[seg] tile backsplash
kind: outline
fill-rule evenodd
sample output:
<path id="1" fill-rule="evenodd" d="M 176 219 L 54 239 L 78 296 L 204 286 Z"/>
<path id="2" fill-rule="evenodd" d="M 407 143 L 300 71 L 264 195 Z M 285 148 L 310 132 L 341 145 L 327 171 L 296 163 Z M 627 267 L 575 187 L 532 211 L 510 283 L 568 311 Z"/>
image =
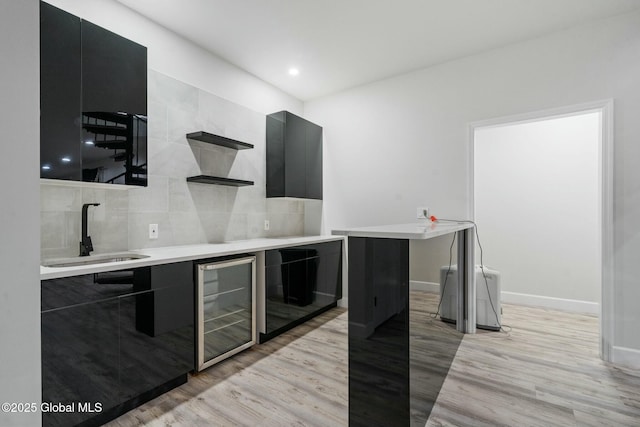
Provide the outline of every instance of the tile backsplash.
<path id="1" fill-rule="evenodd" d="M 127 190 L 88 187 L 82 184 L 60 185 L 41 183 L 41 258 L 77 256 L 80 237 L 82 203 L 101 203 L 89 209 L 88 228 L 96 253 L 153 247 L 224 241 L 263 237 L 304 235 L 304 201 L 266 198 L 265 131 L 265 115 L 248 109 L 149 69 L 148 106 L 148 150 L 149 164 L 148 186 Z M 187 139 L 185 134 L 202 130 L 253 144 L 253 149 L 238 151 Z M 186 182 L 186 176 L 205 174 L 254 181 L 254 186 L 240 188 Z M 158 240 L 148 239 L 148 225 L 159 224 Z M 265 218 L 270 221 L 270 231 L 264 231 Z"/>

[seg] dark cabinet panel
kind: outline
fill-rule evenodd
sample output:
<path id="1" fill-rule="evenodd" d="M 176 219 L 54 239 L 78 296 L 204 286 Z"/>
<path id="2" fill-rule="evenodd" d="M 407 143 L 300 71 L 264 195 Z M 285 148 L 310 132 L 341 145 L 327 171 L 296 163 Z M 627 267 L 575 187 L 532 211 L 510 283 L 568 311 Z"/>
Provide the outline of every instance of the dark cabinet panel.
<path id="1" fill-rule="evenodd" d="M 129 294 L 133 292 L 133 280 L 134 272 L 130 270 L 124 270 L 122 271 L 100 273 L 56 279 L 46 280 L 41 282 L 41 310 L 44 311 L 69 307 L 75 305 L 92 303 Z"/>
<path id="2" fill-rule="evenodd" d="M 410 421 L 409 306 L 409 240 L 394 239 L 349 237 L 349 415 L 350 425 L 359 426 L 410 426 Z"/>
<path id="3" fill-rule="evenodd" d="M 286 114 L 285 119 L 285 141 L 284 162 L 285 184 L 286 197 L 304 198 L 306 195 L 306 145 L 305 120 L 293 114 Z"/>
<path id="4" fill-rule="evenodd" d="M 342 296 L 341 241 L 331 242 L 265 251 L 265 300 L 266 328 L 265 333 L 261 334 L 260 341 L 263 342 L 299 324 L 332 307 L 336 306 L 337 302 Z"/>
<path id="5" fill-rule="evenodd" d="M 308 121 L 305 129 L 306 133 L 305 136 L 306 142 L 305 161 L 306 169 L 305 173 L 306 197 L 312 199 L 322 199 L 323 195 L 322 174 L 322 127 L 316 125 Z"/>
<path id="6" fill-rule="evenodd" d="M 294 322 L 304 318 L 321 308 L 316 305 L 314 298 L 317 285 L 316 278 L 313 272 L 317 259 L 303 260 L 292 262 L 287 262 L 277 266 L 266 267 L 266 278 L 267 282 L 266 291 L 266 330 L 267 334 L 284 331 Z"/>
<path id="7" fill-rule="evenodd" d="M 71 403 L 76 402 L 102 403 L 101 413 L 85 413 L 78 411 L 62 413 L 43 412 L 43 425 L 74 425 L 80 422 L 99 425 L 185 381 L 186 375 L 194 367 L 194 304 L 192 263 L 187 262 L 148 267 L 125 271 L 94 274 L 42 281 L 42 358 L 43 402 Z"/>
<path id="8" fill-rule="evenodd" d="M 110 408 L 118 403 L 120 390 L 118 366 L 119 359 L 118 308 L 119 303 L 118 298 L 91 304 L 82 304 L 65 309 L 43 312 L 41 317 L 42 329 L 42 403 L 61 403 L 66 405 L 79 402 L 101 403 L 104 408 Z M 96 414 L 76 412 L 43 412 L 43 426 L 72 426 L 90 418 Z"/>
<path id="9" fill-rule="evenodd" d="M 304 119 L 286 111 L 267 115 L 267 161 L 267 197 L 290 197 L 299 198 L 322 199 L 322 128 Z"/>
<path id="10" fill-rule="evenodd" d="M 100 111 L 123 112 L 135 114 L 145 114 L 147 109 L 146 101 L 147 87 L 146 76 L 147 72 L 146 51 L 145 47 L 83 19 L 82 24 L 82 99 L 84 111 Z"/>
<path id="11" fill-rule="evenodd" d="M 146 48 L 125 38 L 104 29 L 83 19 L 82 24 L 82 119 L 83 181 L 108 182 L 123 184 L 146 185 L 147 99 L 147 71 Z"/>
<path id="12" fill-rule="evenodd" d="M 342 272 L 341 267 L 342 255 L 339 247 L 337 252 L 329 252 L 321 255 L 318 259 L 319 264 L 318 269 L 318 273 L 316 297 L 319 305 L 325 305 L 338 300 L 342 298 Z"/>
<path id="13" fill-rule="evenodd" d="M 81 147 L 80 143 L 81 131 L 80 121 L 81 103 L 81 69 L 80 52 L 81 48 L 80 37 L 81 19 L 48 4 L 40 2 L 40 28 L 40 67 L 41 91 L 40 100 L 41 118 L 40 122 L 41 142 L 41 178 L 81 180 Z"/>
<path id="14" fill-rule="evenodd" d="M 193 315 L 193 294 L 190 295 L 191 306 L 184 305 L 184 292 L 178 287 L 157 290 L 120 298 L 119 314 L 121 395 L 123 401 L 134 398 L 192 370 L 194 354 L 194 340 L 193 317 L 187 322 L 182 319 L 184 311 Z M 164 322 L 155 322 L 162 324 L 162 329 L 157 328 L 152 332 L 139 328 L 137 322 L 140 317 L 149 313 L 148 307 L 155 307 L 155 319 L 164 319 Z M 177 322 L 168 321 L 175 315 Z M 174 300 L 176 305 L 167 304 Z"/>
<path id="15" fill-rule="evenodd" d="M 183 326 L 193 326 L 194 316 L 194 305 L 193 270 L 191 262 L 182 262 L 137 269 L 136 274 L 135 287 L 138 291 L 149 289 L 157 291 L 147 297 L 138 300 L 136 321 L 139 329 L 144 331 L 151 336 L 156 336 Z"/>
<path id="16" fill-rule="evenodd" d="M 272 114 L 267 116 L 266 121 L 266 189 L 267 197 L 285 197 L 285 139 L 284 135 L 285 129 L 285 111 Z"/>
<path id="17" fill-rule="evenodd" d="M 283 267 L 287 267 L 287 275 L 283 274 L 284 288 L 284 300 L 286 304 L 309 308 L 315 301 L 315 295 L 317 288 L 317 271 L 318 257 L 315 257 L 293 262 L 283 264 Z M 283 256 L 286 260 L 286 251 Z"/>
<path id="18" fill-rule="evenodd" d="M 146 48 L 96 25 L 47 4 L 41 2 L 41 164 L 41 177 L 46 178 L 134 185 L 147 185 L 147 69 Z"/>

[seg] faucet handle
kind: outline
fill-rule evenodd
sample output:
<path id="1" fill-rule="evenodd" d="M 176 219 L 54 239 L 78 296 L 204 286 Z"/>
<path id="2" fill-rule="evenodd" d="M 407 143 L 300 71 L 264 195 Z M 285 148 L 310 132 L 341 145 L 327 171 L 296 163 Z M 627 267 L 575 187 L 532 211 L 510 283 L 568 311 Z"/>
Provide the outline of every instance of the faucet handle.
<path id="1" fill-rule="evenodd" d="M 89 256 L 91 251 L 93 251 L 92 241 L 90 236 L 86 236 L 79 243 L 80 248 L 79 249 L 79 256 Z"/>

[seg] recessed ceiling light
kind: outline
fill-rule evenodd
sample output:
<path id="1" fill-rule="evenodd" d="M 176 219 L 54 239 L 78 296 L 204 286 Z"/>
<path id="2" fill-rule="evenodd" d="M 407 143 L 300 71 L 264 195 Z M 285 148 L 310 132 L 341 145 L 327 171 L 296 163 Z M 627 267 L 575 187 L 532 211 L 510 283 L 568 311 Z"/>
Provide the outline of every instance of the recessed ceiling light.
<path id="1" fill-rule="evenodd" d="M 299 69 L 295 68 L 290 68 L 288 72 L 289 72 L 289 75 L 294 76 L 300 75 L 299 74 Z"/>
<path id="2" fill-rule="evenodd" d="M 48 165 L 43 165 L 42 168 L 44 170 L 49 170 L 52 168 Z"/>
<path id="3" fill-rule="evenodd" d="M 72 160 L 68 157 L 64 157 L 60 159 L 62 160 L 60 161 L 65 162 L 69 162 Z"/>

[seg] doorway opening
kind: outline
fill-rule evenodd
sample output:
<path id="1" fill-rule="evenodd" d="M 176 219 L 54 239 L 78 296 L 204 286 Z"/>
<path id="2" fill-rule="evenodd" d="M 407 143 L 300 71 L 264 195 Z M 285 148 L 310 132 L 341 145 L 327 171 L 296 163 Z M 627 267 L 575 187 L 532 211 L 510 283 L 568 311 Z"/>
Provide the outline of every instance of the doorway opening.
<path id="1" fill-rule="evenodd" d="M 475 123 L 470 126 L 470 216 L 478 224 L 485 253 L 485 264 L 501 272 L 503 301 L 599 315 L 600 327 L 600 357 L 610 362 L 612 330 L 612 276 L 610 259 L 612 252 L 612 184 L 611 151 L 612 101 L 598 102 Z"/>

